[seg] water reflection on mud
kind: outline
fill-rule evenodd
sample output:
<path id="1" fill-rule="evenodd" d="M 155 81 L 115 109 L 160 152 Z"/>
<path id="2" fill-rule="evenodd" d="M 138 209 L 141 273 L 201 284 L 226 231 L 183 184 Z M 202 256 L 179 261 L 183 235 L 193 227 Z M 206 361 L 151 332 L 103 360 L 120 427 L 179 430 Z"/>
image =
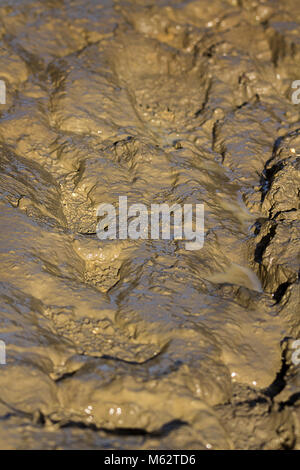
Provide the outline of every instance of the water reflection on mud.
<path id="1" fill-rule="evenodd" d="M 6 365 L 0 365 L 0 448 L 228 449 L 271 449 L 300 448 L 300 368 L 291 361 L 292 343 L 300 337 L 299 296 L 299 265 L 300 107 L 291 102 L 292 82 L 300 78 L 300 5 L 298 0 L 210 0 L 148 0 L 2 0 L 0 8 L 0 78 L 6 83 L 6 104 L 0 104 L 0 205 L 1 227 L 0 340 L 6 344 Z M 95 235 L 99 203 L 116 203 L 119 196 L 128 196 L 128 203 L 205 203 L 205 240 L 203 249 L 189 252 L 175 240 L 133 240 L 99 241 Z"/>

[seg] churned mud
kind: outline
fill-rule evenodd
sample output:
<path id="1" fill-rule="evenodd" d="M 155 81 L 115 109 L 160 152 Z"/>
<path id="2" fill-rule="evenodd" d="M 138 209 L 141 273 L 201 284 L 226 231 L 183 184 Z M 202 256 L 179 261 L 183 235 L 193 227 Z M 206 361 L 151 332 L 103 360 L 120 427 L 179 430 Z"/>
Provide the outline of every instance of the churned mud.
<path id="1" fill-rule="evenodd" d="M 115 0 L 2 0 L 0 7 L 0 77 L 7 85 L 6 105 L 0 104 L 0 206 L 1 228 L 0 339 L 6 343 L 6 365 L 0 365 L 0 447 L 14 449 L 133 449 L 300 449 L 300 366 L 292 362 L 292 342 L 300 338 L 299 276 L 300 106 L 291 102 L 291 83 L 300 78 L 300 0 Z M 130 240 L 100 241 L 95 234 L 99 203 L 117 203 L 119 196 L 128 196 L 128 203 L 205 203 L 205 241 L 202 250 L 189 251 L 177 240 Z"/>

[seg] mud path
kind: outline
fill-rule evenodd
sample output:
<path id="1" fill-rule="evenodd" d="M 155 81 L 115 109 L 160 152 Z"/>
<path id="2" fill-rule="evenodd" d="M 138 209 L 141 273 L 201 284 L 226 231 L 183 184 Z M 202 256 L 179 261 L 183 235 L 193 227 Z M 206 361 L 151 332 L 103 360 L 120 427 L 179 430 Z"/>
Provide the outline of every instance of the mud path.
<path id="1" fill-rule="evenodd" d="M 159 449 L 300 449 L 300 368 L 291 361 L 293 341 L 300 338 L 299 278 L 300 106 L 291 102 L 291 83 L 300 78 L 300 5 L 298 0 L 240 1 L 119 0 L 2 0 L 0 7 L 0 77 L 7 85 L 7 104 L 0 106 L 0 203 L 1 228 L 0 339 L 6 343 L 7 365 L 0 365 L 0 447 L 24 449 L 120 448 Z M 99 203 L 115 203 L 122 194 L 128 196 L 128 203 L 205 203 L 205 240 L 203 250 L 187 251 L 179 240 L 121 240 L 100 242 L 95 235 Z"/>

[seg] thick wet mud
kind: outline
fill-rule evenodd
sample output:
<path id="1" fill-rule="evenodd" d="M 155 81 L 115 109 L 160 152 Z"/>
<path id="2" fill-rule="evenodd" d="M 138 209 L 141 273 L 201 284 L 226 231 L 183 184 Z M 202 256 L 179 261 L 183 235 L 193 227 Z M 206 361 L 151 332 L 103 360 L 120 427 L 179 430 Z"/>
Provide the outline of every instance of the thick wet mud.
<path id="1" fill-rule="evenodd" d="M 0 7 L 0 77 L 7 85 L 6 105 L 0 105 L 1 304 L 0 340 L 6 344 L 6 365 L 0 365 L 0 448 L 23 449 L 133 449 L 300 449 L 300 366 L 292 362 L 293 342 L 300 338 L 299 277 L 300 105 L 293 104 L 291 83 L 300 78 L 300 5 L 298 0 L 209 0 L 131 0 L 2 0 Z M 100 240 L 95 236 L 99 203 L 117 203 L 119 196 L 128 196 L 128 203 L 203 203 L 205 208 L 205 240 L 202 250 L 188 251 L 179 240 Z"/>

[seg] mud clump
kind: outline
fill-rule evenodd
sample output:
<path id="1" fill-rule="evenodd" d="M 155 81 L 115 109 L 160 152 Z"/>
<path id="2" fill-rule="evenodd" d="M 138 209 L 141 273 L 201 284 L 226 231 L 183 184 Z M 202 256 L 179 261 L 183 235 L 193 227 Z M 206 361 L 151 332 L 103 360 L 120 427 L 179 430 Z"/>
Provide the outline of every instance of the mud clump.
<path id="1" fill-rule="evenodd" d="M 7 85 L 6 105 L 0 105 L 0 183 L 1 229 L 0 338 L 6 345 L 6 365 L 0 365 L 0 447 L 12 449 L 133 449 L 300 449 L 300 368 L 292 359 L 293 341 L 300 339 L 299 251 L 300 138 L 299 105 L 293 105 L 291 83 L 300 78 L 300 8 L 298 0 L 277 1 L 193 0 L 146 1 L 142 0 L 64 0 L 2 0 L 0 10 L 0 77 Z M 102 203 L 116 204 L 119 196 L 128 196 L 128 203 L 205 203 L 205 239 L 203 249 L 189 252 L 175 240 L 99 240 L 96 235 L 97 207 Z"/>

